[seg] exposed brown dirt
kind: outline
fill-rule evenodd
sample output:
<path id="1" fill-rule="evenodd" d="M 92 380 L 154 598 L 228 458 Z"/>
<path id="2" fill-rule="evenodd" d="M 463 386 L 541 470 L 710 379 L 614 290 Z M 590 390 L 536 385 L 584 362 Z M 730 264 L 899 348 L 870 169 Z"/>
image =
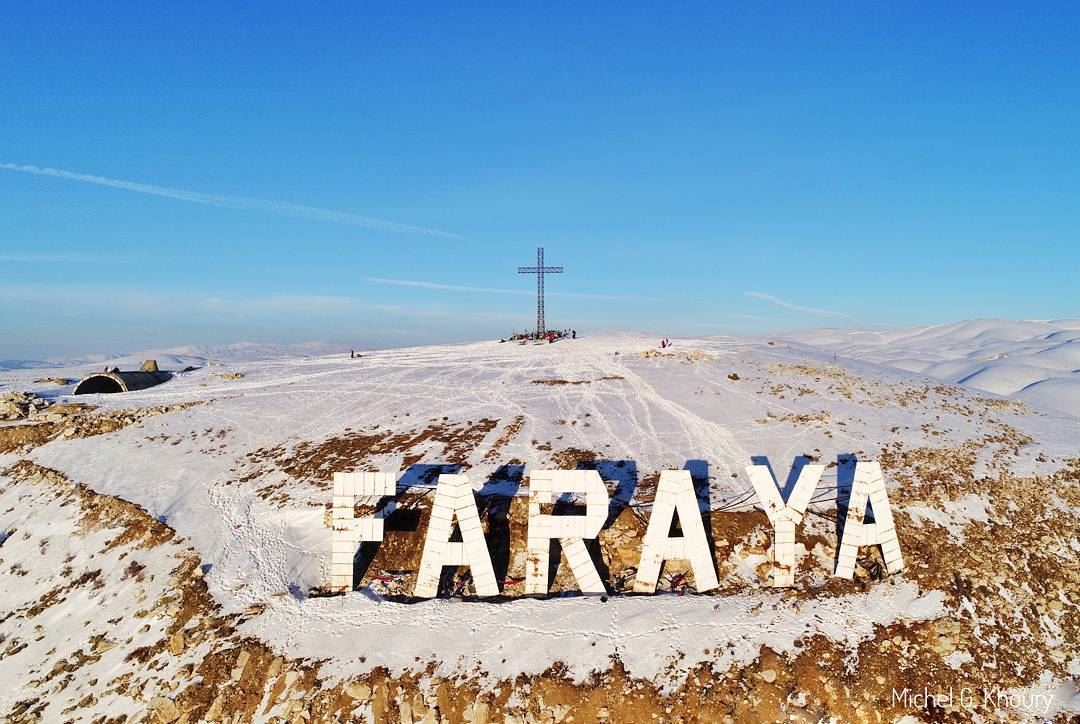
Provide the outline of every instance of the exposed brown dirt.
<path id="1" fill-rule="evenodd" d="M 617 375 L 607 375 L 591 380 L 576 380 L 552 379 L 542 379 L 532 380 L 532 384 L 549 386 L 580 385 L 585 385 L 603 381 L 622 381 L 624 377 Z"/>
<path id="2" fill-rule="evenodd" d="M 801 426 L 806 426 L 816 423 L 822 425 L 826 425 L 830 423 L 832 415 L 826 410 L 822 410 L 816 413 L 791 413 L 779 414 L 771 412 L 766 412 L 766 418 L 758 420 L 758 424 L 767 424 L 777 422 L 783 422 Z"/>
<path id="3" fill-rule="evenodd" d="M 79 403 L 51 406 L 41 415 L 49 420 L 0 427 L 0 453 L 25 451 L 29 448 L 38 447 L 56 439 L 76 439 L 108 434 L 138 423 L 146 418 L 188 408 L 203 403 L 192 402 L 172 405 L 99 412 L 95 412 L 93 407 Z"/>
<path id="4" fill-rule="evenodd" d="M 488 451 L 484 456 L 484 461 L 490 461 L 497 460 L 503 448 L 520 433 L 526 421 L 525 416 L 518 415 L 511 423 L 507 425 L 500 436 L 492 445 Z"/>
<path id="5" fill-rule="evenodd" d="M 423 428 L 400 432 L 375 428 L 365 431 L 351 432 L 316 442 L 303 441 L 293 446 L 279 445 L 254 451 L 246 456 L 246 468 L 239 478 L 239 482 L 246 482 L 260 478 L 271 470 L 279 470 L 295 480 L 313 485 L 322 489 L 330 489 L 332 472 L 347 470 L 363 470 L 372 456 L 404 452 L 403 468 L 427 459 L 443 464 L 464 464 L 492 430 L 498 425 L 498 420 L 484 418 L 475 422 L 454 423 L 447 421 L 435 421 Z"/>
<path id="6" fill-rule="evenodd" d="M 693 350 L 685 352 L 664 352 L 654 349 L 650 349 L 640 353 L 639 356 L 648 359 L 666 358 L 667 359 L 678 360 L 684 363 L 692 363 L 711 362 L 715 361 L 715 357 L 705 352 L 698 350 Z"/>
<path id="7" fill-rule="evenodd" d="M 557 451 L 552 452 L 550 458 L 555 469 L 565 470 L 580 469 L 588 466 L 600 457 L 594 451 L 570 447 Z"/>

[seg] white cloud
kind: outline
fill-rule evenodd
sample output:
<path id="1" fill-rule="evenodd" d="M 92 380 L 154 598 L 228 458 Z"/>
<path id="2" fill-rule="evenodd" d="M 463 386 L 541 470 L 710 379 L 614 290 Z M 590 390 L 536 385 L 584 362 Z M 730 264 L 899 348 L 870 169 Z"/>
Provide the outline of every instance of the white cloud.
<path id="1" fill-rule="evenodd" d="M 368 277 L 364 280 L 375 284 L 457 292 L 476 293 L 486 293 L 520 295 L 533 295 L 536 293 L 528 291 L 512 289 L 453 285 L 441 283 L 416 280 L 393 279 L 377 277 Z"/>
<path id="2" fill-rule="evenodd" d="M 867 325 L 871 327 L 879 327 L 896 328 L 903 326 L 894 323 L 866 320 L 844 312 L 828 310 L 800 305 L 788 302 L 773 295 L 754 291 L 746 291 L 745 296 L 765 301 L 780 307 L 807 314 L 844 319 L 860 325 Z"/>
<path id="3" fill-rule="evenodd" d="M 799 312 L 821 316 L 835 317 L 848 319 L 853 321 L 857 321 L 854 316 L 846 313 L 799 305 L 785 301 L 773 295 L 755 291 L 745 291 L 745 296 L 768 302 L 777 306 Z"/>
<path id="4" fill-rule="evenodd" d="M 95 319 L 105 319 L 112 316 L 135 317 L 161 316 L 168 322 L 197 322 L 208 327 L 226 320 L 264 319 L 280 320 L 317 317 L 327 320 L 352 320 L 365 313 L 375 315 L 369 322 L 381 321 L 390 316 L 418 320 L 489 321 L 512 322 L 530 318 L 530 309 L 524 308 L 520 314 L 468 311 L 439 307 L 385 304 L 349 296 L 280 294 L 231 296 L 167 290 L 151 290 L 133 287 L 68 284 L 11 284 L 0 286 L 0 301 L 15 309 L 24 304 L 35 311 L 62 310 L 67 315 L 80 315 Z"/>
<path id="5" fill-rule="evenodd" d="M 536 292 L 531 290 L 454 285 L 420 280 L 395 279 L 376 277 L 369 277 L 364 280 L 375 284 L 465 293 L 503 294 L 536 297 Z M 564 292 L 553 292 L 545 291 L 545 297 L 580 299 L 603 301 L 625 301 L 670 302 L 675 300 L 643 296 L 625 295 L 616 295 Z"/>
<path id="6" fill-rule="evenodd" d="M 0 252 L 0 262 L 14 263 L 49 264 L 75 263 L 86 264 L 94 264 L 131 263 L 143 257 L 137 256 L 87 254 L 62 252 L 56 253 L 36 253 Z"/>
<path id="7" fill-rule="evenodd" d="M 239 196 L 212 194 L 127 181 L 57 169 L 10 163 L 0 163 L 0 168 L 19 172 L 83 182 L 194 203 L 232 209 L 262 212 L 369 228 L 398 233 L 407 233 L 459 239 L 465 238 L 452 233 L 305 205 Z"/>

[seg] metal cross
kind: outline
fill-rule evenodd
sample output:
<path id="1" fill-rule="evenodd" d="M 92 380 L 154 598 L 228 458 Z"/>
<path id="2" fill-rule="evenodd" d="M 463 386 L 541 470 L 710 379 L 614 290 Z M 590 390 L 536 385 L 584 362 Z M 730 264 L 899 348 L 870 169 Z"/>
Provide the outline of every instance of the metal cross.
<path id="1" fill-rule="evenodd" d="M 537 265 L 533 267 L 518 267 L 518 274 L 537 274 L 537 338 L 546 335 L 544 304 L 544 274 L 549 273 L 563 273 L 563 267 L 544 267 L 544 250 L 542 246 L 537 248 Z"/>

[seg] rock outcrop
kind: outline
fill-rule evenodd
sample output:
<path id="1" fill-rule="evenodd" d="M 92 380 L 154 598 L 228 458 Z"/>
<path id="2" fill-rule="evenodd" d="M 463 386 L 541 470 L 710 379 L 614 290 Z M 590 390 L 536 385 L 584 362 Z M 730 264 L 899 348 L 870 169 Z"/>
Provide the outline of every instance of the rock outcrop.
<path id="1" fill-rule="evenodd" d="M 48 400 L 38 397 L 34 394 L 20 391 L 13 391 L 0 396 L 0 420 L 20 420 L 28 418 L 36 412 L 45 408 L 50 404 Z"/>

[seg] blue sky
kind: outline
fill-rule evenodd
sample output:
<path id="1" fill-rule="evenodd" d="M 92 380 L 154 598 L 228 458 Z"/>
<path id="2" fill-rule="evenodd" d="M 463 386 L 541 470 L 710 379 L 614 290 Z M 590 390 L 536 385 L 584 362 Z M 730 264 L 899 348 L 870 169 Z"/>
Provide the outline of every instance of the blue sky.
<path id="1" fill-rule="evenodd" d="M 1049 318 L 1080 315 L 1080 42 L 1077 4 L 799 3 L 692 4 L 413 4 L 232 7 L 106 3 L 28 3 L 0 2 L 0 324 L 0 358 L 32 358 L 199 343 L 325 339 L 365 347 L 496 337 L 534 323 L 533 278 L 515 274 L 541 244 L 566 273 L 548 280 L 548 326 L 643 329 L 665 335 L 769 332 L 820 326 L 907 326 L 976 317 Z"/>

